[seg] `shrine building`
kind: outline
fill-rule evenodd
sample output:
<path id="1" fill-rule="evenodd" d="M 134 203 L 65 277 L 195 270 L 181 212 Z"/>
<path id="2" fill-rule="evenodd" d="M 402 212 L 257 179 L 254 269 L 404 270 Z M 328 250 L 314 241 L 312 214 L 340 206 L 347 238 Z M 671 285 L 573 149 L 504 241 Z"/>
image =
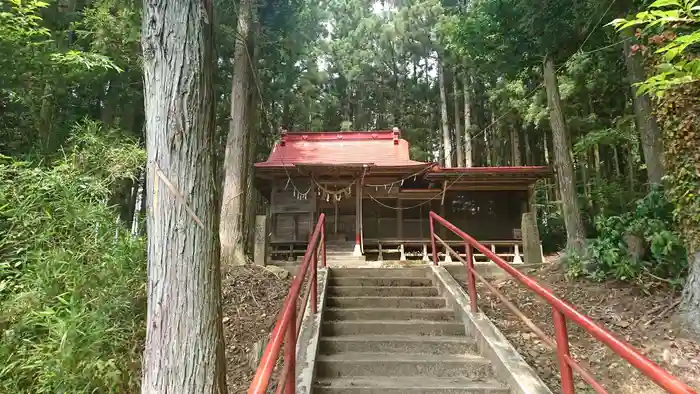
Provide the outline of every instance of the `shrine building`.
<path id="1" fill-rule="evenodd" d="M 272 258 L 293 257 L 303 254 L 310 234 L 320 213 L 325 213 L 327 241 L 331 250 L 361 258 L 382 259 L 402 260 L 416 258 L 427 259 L 431 252 L 429 212 L 434 211 L 476 239 L 513 263 L 522 263 L 526 255 L 541 259 L 541 246 L 534 250 L 539 241 L 534 216 L 533 191 L 536 180 L 552 176 L 549 168 L 540 166 L 444 168 L 437 164 L 412 160 L 408 142 L 401 138 L 398 128 L 391 130 L 352 132 L 283 132 L 266 161 L 255 164 L 255 186 L 268 199 L 267 230 Z M 440 226 L 441 236 L 457 250 L 464 252 L 463 241 Z M 530 252 L 523 249 L 523 238 L 535 240 L 536 244 L 528 243 Z"/>

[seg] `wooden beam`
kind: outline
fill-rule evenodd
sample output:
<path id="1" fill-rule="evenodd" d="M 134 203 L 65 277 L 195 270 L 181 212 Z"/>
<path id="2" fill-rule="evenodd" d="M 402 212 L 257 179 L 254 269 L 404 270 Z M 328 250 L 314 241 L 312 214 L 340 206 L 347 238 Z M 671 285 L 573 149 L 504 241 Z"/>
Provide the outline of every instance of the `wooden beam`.
<path id="1" fill-rule="evenodd" d="M 447 192 L 447 181 L 444 181 L 443 183 L 443 187 L 441 199 L 441 205 L 444 206 L 445 196 Z"/>

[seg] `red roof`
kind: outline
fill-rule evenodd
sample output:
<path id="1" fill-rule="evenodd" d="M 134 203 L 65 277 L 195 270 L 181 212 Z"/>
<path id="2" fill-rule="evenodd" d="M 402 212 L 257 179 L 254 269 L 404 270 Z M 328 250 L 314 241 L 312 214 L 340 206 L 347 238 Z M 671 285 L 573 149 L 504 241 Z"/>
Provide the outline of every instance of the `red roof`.
<path id="1" fill-rule="evenodd" d="M 499 166 L 495 167 L 455 167 L 451 168 L 435 167 L 431 173 L 438 175 L 449 175 L 472 174 L 477 174 L 504 173 L 515 174 L 536 175 L 549 174 L 552 172 L 551 168 L 544 166 Z"/>
<path id="2" fill-rule="evenodd" d="M 255 164 L 256 167 L 289 167 L 297 164 L 302 165 L 322 164 L 331 165 L 365 164 L 383 167 L 395 167 L 425 165 L 430 164 L 411 160 L 409 156 L 409 145 L 407 141 L 401 138 L 397 130 L 383 130 L 381 131 L 324 132 L 305 132 L 283 133 L 280 141 L 275 144 L 267 160 Z"/>

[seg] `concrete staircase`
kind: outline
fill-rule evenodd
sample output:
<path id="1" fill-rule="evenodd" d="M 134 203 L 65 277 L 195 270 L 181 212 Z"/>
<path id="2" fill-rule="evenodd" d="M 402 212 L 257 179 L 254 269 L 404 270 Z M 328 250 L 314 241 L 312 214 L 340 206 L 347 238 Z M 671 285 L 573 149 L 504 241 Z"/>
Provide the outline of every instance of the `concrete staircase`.
<path id="1" fill-rule="evenodd" d="M 453 309 L 448 309 L 445 298 L 441 297 L 429 278 L 426 268 L 375 269 L 369 268 L 331 268 L 321 331 L 319 353 L 316 359 L 316 375 L 312 393 L 318 394 L 420 394 L 505 394 L 510 392 L 507 386 L 495 379 L 490 362 L 478 354 L 474 340 L 466 337 L 463 323 L 455 320 Z"/>

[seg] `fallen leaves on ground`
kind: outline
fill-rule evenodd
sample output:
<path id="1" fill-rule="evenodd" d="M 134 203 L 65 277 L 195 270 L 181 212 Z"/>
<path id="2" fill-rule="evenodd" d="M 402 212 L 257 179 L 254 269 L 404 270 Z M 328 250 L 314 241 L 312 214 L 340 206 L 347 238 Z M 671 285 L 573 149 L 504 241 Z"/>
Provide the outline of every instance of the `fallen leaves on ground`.
<path id="1" fill-rule="evenodd" d="M 228 268 L 223 276 L 222 282 L 223 304 L 223 322 L 226 345 L 227 367 L 227 378 L 229 393 L 246 393 L 255 371 L 249 364 L 249 353 L 255 343 L 266 338 L 272 329 L 285 297 L 289 289 L 290 279 L 281 279 L 270 271 L 258 266 L 250 265 L 241 266 Z"/>
<path id="2" fill-rule="evenodd" d="M 585 280 L 568 281 L 560 265 L 548 264 L 537 270 L 526 273 L 621 339 L 629 343 L 643 354 L 695 389 L 700 389 L 700 344 L 680 329 L 674 314 L 679 295 L 660 285 L 650 286 L 647 292 L 634 285 L 616 282 L 597 283 Z M 567 322 L 570 341 L 570 352 L 611 394 L 652 394 L 665 392 L 621 358 L 572 322 Z M 554 353 L 519 319 L 494 295 L 484 285 L 479 285 L 479 306 L 484 311 L 538 373 L 553 392 L 561 392 L 559 369 Z M 550 337 L 554 338 L 551 307 L 519 283 L 509 279 L 496 279 L 491 282 L 528 317 Z M 577 393 L 594 393 L 589 385 L 578 377 L 575 384 Z"/>

